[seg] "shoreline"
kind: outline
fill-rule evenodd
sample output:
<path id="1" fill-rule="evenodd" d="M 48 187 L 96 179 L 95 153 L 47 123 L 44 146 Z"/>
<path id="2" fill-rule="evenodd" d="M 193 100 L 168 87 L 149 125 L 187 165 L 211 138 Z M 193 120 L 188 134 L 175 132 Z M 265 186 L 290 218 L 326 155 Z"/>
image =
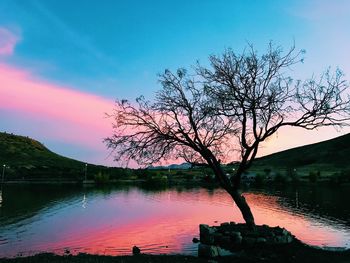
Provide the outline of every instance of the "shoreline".
<path id="1" fill-rule="evenodd" d="M 0 185 L 71 185 L 94 186 L 112 186 L 118 184 L 146 184 L 151 182 L 144 179 L 125 179 L 111 180 L 105 183 L 99 183 L 92 180 L 80 181 L 82 180 L 59 180 L 55 179 L 49 180 L 11 180 L 0 183 Z M 281 187 L 286 186 L 327 186 L 331 187 L 338 186 L 350 186 L 350 182 L 337 185 L 330 184 L 328 181 L 321 181 L 313 183 L 306 181 L 299 181 L 298 183 L 294 183 L 290 182 L 286 183 L 272 183 L 268 185 L 264 184 L 264 185 L 247 184 L 243 185 L 243 188 L 267 188 L 273 186 L 277 186 Z M 194 180 L 172 179 L 171 181 L 158 184 L 156 186 L 175 186 L 179 185 L 201 187 L 220 187 L 217 183 L 210 182 L 205 182 L 198 180 Z"/>
<path id="2" fill-rule="evenodd" d="M 266 262 L 275 263 L 279 262 L 302 263 L 311 262 L 324 263 L 328 262 L 337 263 L 341 263 L 350 262 L 350 249 L 342 251 L 336 251 L 326 250 L 319 247 L 314 247 L 303 244 L 299 240 L 287 245 L 258 247 L 241 250 L 229 256 L 218 257 L 211 259 L 200 257 L 179 254 L 173 255 L 164 254 L 158 255 L 143 254 L 137 255 L 125 255 L 115 256 L 97 255 L 81 253 L 77 255 L 58 255 L 50 253 L 42 253 L 31 256 L 10 258 L 0 258 L 0 262 L 12 263 L 55 262 L 78 262 L 76 263 L 84 262 L 88 263 L 97 262 L 133 263 L 144 262 L 152 263 L 169 262 L 169 263 L 178 262 L 198 263 L 205 262 L 241 262 L 239 263 Z"/>
<path id="3" fill-rule="evenodd" d="M 127 185 L 144 186 L 146 187 L 151 186 L 155 188 L 174 187 L 178 186 L 193 187 L 216 188 L 220 186 L 215 183 L 209 183 L 201 181 L 187 180 L 172 180 L 168 182 L 154 183 L 148 181 L 144 179 L 132 179 L 112 180 L 106 183 L 98 183 L 92 180 L 83 181 L 73 180 L 58 180 L 52 179 L 54 180 L 19 180 L 5 181 L 2 183 L 0 185 L 6 186 L 7 185 L 67 185 L 89 187 L 110 187 L 114 186 Z"/>
<path id="4" fill-rule="evenodd" d="M 99 184 L 95 182 L 92 180 L 88 180 L 87 182 L 75 180 L 58 180 L 52 179 L 54 180 L 17 180 L 7 181 L 3 182 L 3 185 L 17 185 L 24 184 L 22 185 L 35 184 L 57 184 L 57 185 L 61 184 L 82 185 L 113 185 L 117 183 L 134 183 L 136 184 L 146 182 L 145 180 L 140 180 L 142 179 L 136 180 L 127 180 L 129 179 L 111 181 L 107 183 L 103 184 Z"/>

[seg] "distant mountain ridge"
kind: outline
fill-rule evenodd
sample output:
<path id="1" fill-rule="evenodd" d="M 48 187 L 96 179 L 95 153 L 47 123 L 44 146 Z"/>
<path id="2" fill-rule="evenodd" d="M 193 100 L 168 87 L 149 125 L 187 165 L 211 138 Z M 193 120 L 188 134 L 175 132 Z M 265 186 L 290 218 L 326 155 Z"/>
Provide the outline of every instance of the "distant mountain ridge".
<path id="1" fill-rule="evenodd" d="M 191 168 L 191 164 L 189 163 L 183 162 L 185 163 L 179 164 L 173 164 L 166 166 L 150 166 L 146 169 L 155 170 L 166 169 L 177 170 L 181 170 L 179 169 L 185 170 Z"/>

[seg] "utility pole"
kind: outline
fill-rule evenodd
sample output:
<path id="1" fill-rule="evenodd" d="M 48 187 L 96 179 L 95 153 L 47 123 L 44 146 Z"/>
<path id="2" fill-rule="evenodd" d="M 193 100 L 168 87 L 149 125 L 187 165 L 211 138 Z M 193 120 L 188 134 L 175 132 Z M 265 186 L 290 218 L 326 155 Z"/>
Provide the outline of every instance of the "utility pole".
<path id="1" fill-rule="evenodd" d="M 85 163 L 85 182 L 87 179 L 87 163 Z"/>
<path id="2" fill-rule="evenodd" d="M 2 194 L 2 190 L 4 181 L 5 171 L 6 166 L 7 165 L 3 164 L 2 176 L 1 183 L 1 187 L 0 192 L 1 190 L 1 196 Z M 0 203 L 2 203 L 2 195 L 1 198 L 1 202 Z"/>
<path id="3" fill-rule="evenodd" d="M 1 184 L 3 184 L 4 180 L 4 178 L 6 166 L 7 165 L 3 164 L 2 177 Z"/>

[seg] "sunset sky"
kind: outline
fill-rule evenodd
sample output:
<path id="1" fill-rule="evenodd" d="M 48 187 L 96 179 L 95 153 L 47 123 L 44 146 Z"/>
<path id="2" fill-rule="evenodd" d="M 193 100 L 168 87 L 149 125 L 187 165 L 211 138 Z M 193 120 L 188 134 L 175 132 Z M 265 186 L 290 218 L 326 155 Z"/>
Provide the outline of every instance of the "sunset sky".
<path id="1" fill-rule="evenodd" d="M 111 112 L 115 98 L 134 100 L 139 94 L 151 99 L 160 86 L 157 82 L 157 74 L 167 68 L 173 70 L 179 67 L 190 67 L 198 60 L 205 64 L 209 54 L 218 54 L 229 46 L 240 53 L 249 41 L 262 53 L 270 40 L 287 49 L 295 43 L 297 49 L 306 49 L 305 62 L 294 68 L 292 74 L 300 79 L 321 74 L 328 66 L 341 68 L 350 81 L 350 1 L 344 0 L 293 0 L 239 1 L 179 0 L 175 1 L 109 0 L 98 1 L 40 0 L 0 0 L 0 130 L 34 138 L 42 142 L 53 151 L 75 159 L 98 164 L 119 165 L 113 162 L 102 140 L 111 134 L 111 121 L 105 118 L 105 112 Z M 324 140 L 348 133 L 350 129 L 336 130 L 329 128 L 311 132 L 292 129 L 281 130 L 275 137 L 268 141 L 260 151 L 261 155 L 296 146 Z"/>

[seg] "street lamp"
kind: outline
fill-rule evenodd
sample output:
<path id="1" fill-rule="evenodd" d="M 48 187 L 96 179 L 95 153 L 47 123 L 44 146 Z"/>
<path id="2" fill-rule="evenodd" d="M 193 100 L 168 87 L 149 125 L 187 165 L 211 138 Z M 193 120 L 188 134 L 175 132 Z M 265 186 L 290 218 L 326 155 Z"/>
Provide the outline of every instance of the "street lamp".
<path id="1" fill-rule="evenodd" d="M 87 163 L 85 163 L 85 182 L 87 179 Z"/>

